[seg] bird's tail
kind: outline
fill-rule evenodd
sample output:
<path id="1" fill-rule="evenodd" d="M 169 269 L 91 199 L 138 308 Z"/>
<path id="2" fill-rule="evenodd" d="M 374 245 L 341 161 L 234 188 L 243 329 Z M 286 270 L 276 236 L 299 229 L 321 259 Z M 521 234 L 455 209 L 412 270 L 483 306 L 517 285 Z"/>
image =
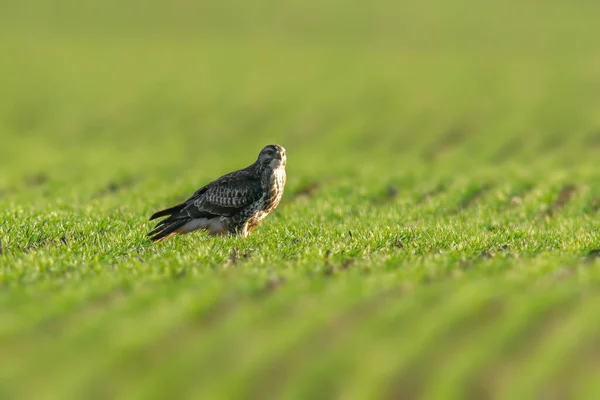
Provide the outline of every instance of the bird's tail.
<path id="1" fill-rule="evenodd" d="M 150 220 L 165 216 L 169 217 L 157 223 L 152 231 L 147 234 L 147 235 L 153 243 L 157 243 L 170 237 L 178 233 L 178 230 L 191 220 L 189 217 L 180 214 L 181 210 L 185 207 L 185 204 L 179 204 L 179 205 L 157 212 L 150 217 Z"/>
<path id="2" fill-rule="evenodd" d="M 165 216 L 172 216 L 179 213 L 186 205 L 184 202 L 173 207 L 162 210 L 155 213 L 151 216 L 149 220 L 151 221 L 158 218 Z"/>
<path id="3" fill-rule="evenodd" d="M 148 233 L 147 235 L 153 243 L 157 243 L 179 233 L 179 229 L 190 221 L 187 219 L 178 219 L 171 221 L 165 220 L 158 224 L 155 229 Z"/>

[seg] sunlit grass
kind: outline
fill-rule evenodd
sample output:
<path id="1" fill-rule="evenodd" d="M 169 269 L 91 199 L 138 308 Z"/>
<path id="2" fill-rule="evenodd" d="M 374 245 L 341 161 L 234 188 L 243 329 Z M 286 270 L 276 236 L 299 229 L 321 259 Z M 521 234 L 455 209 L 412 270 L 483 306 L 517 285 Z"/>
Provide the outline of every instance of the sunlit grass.
<path id="1" fill-rule="evenodd" d="M 75 3 L 68 14 L 52 14 L 39 2 L 39 8 L 12 7 L 2 16 L 0 87 L 0 397 L 29 398 L 147 397 L 232 398 L 483 398 L 584 397 L 600 389 L 592 378 L 600 372 L 597 310 L 600 278 L 600 148 L 598 27 L 590 23 L 597 5 L 574 6 L 549 1 L 541 17 L 530 7 L 501 2 L 485 10 L 476 2 L 461 11 L 443 2 L 434 9 L 384 2 L 369 10 L 359 4 L 241 6 L 231 19 L 220 1 L 205 5 L 201 19 L 193 18 L 196 7 L 181 1 L 172 6 L 153 2 L 139 14 L 135 4 L 111 4 L 95 9 Z M 147 219 L 155 211 L 183 199 L 209 180 L 253 162 L 259 150 L 268 143 L 281 143 L 288 152 L 288 182 L 282 203 L 247 240 L 194 233 L 151 246 L 145 235 L 152 225 Z"/>

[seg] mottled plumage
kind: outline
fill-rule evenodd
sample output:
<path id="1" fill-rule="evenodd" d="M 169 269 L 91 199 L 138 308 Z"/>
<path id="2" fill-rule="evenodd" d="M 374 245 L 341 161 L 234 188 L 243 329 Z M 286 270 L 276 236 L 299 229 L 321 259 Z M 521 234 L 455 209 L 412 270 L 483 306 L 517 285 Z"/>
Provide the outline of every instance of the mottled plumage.
<path id="1" fill-rule="evenodd" d="M 176 234 L 184 234 L 199 229 L 206 229 L 210 235 L 235 234 L 245 237 L 272 211 L 277 207 L 283 194 L 286 180 L 285 168 L 286 164 L 286 150 L 280 145 L 268 145 L 262 149 L 255 163 L 243 169 L 225 175 L 199 189 L 186 201 L 173 207 L 155 213 L 150 220 L 162 217 L 167 217 L 158 223 L 148 235 L 154 243 L 158 242 Z"/>

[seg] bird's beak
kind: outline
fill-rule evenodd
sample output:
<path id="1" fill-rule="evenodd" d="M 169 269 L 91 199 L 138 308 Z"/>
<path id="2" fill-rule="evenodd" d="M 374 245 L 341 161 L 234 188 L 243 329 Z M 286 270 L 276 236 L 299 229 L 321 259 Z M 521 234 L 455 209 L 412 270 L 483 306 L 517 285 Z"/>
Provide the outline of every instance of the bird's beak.
<path id="1" fill-rule="evenodd" d="M 284 166 L 286 165 L 286 161 L 284 157 L 281 155 L 276 155 L 271 162 L 271 166 L 274 168 L 276 168 L 280 166 Z"/>

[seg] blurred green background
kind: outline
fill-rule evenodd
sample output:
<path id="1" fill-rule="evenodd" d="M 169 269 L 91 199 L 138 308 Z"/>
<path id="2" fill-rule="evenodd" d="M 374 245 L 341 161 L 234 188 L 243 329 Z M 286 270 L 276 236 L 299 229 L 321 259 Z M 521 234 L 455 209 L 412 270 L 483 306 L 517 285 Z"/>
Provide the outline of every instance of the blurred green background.
<path id="1" fill-rule="evenodd" d="M 315 1 L 174 0 L 124 1 L 27 0 L 0 3 L 0 398 L 271 398 L 598 398 L 599 301 L 600 115 L 600 3 L 596 1 Z M 288 183 L 281 207 L 246 241 L 189 235 L 152 248 L 144 239 L 150 213 L 181 199 L 211 179 L 251 163 L 263 145 L 278 142 L 288 151 Z"/>
<path id="2" fill-rule="evenodd" d="M 418 168 L 433 161 L 464 164 L 466 168 L 515 160 L 530 167 L 551 162 L 566 166 L 598 156 L 600 57 L 596 42 L 598 7 L 595 2 L 511 2 L 440 1 L 427 3 L 390 1 L 264 2 L 218 1 L 132 2 L 58 2 L 37 0 L 2 4 L 0 19 L 2 60 L 0 117 L 2 181 L 47 168 L 58 178 L 72 179 L 101 164 L 108 174 L 117 170 L 135 173 L 151 168 L 187 169 L 227 153 L 259 148 L 265 141 L 282 142 L 304 163 L 291 163 L 290 168 L 315 172 L 328 168 L 345 167 L 346 162 L 369 164 L 371 156 L 393 160 L 395 168 Z M 451 150 L 458 147 L 469 150 L 468 156 Z M 77 169 L 68 161 L 77 156 Z M 563 145 L 573 148 L 571 152 L 561 152 Z"/>

